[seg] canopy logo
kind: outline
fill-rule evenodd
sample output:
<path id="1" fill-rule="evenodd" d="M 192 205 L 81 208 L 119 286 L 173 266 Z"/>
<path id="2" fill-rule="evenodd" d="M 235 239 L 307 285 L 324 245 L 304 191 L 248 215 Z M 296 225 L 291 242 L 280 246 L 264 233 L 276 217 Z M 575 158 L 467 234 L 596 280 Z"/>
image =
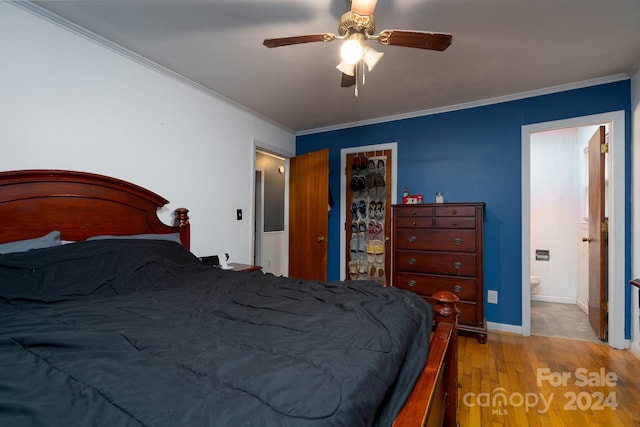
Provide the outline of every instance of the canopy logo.
<path id="1" fill-rule="evenodd" d="M 541 392 L 517 392 L 509 393 L 504 387 L 497 387 L 491 392 L 474 393 L 469 391 L 462 398 L 463 404 L 469 407 L 479 406 L 485 408 L 491 408 L 493 415 L 507 415 L 510 408 L 524 407 L 525 411 L 534 410 L 540 414 L 547 413 L 556 395 L 555 393 L 545 394 Z M 613 387 L 617 386 L 618 376 L 613 372 L 607 372 L 604 367 L 596 371 L 590 371 L 584 368 L 579 368 L 574 371 L 558 372 L 553 372 L 548 368 L 538 368 L 536 374 L 536 386 L 541 387 L 547 385 L 553 387 Z M 607 393 L 600 391 L 567 391 L 561 395 L 560 402 L 564 410 L 598 411 L 607 409 L 616 410 L 617 406 L 617 398 L 615 390 Z"/>
<path id="2" fill-rule="evenodd" d="M 554 396 L 552 392 L 548 399 L 541 393 L 537 393 L 529 392 L 525 393 L 515 392 L 508 394 L 506 388 L 498 387 L 490 393 L 466 393 L 463 397 L 463 403 L 467 406 L 471 407 L 475 406 L 486 407 L 491 407 L 493 415 L 508 415 L 508 407 L 519 407 L 524 406 L 526 412 L 535 408 L 537 412 L 541 414 L 547 412 Z"/>

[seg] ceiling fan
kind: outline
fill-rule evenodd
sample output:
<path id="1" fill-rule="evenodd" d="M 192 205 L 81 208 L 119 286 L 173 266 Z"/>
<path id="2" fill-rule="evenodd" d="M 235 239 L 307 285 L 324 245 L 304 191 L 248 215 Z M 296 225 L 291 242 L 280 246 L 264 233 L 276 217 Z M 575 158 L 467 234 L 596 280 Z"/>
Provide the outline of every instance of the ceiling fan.
<path id="1" fill-rule="evenodd" d="M 315 42 L 330 42 L 334 40 L 345 40 L 341 49 L 341 62 L 335 67 L 342 72 L 341 87 L 350 87 L 356 84 L 355 93 L 358 96 L 357 76 L 360 65 L 364 83 L 364 64 L 370 72 L 384 54 L 364 45 L 367 40 L 376 40 L 381 44 L 439 51 L 443 51 L 449 47 L 452 41 L 452 34 L 420 31 L 398 30 L 384 30 L 375 36 L 375 21 L 373 13 L 378 0 L 351 0 L 351 9 L 342 15 L 338 29 L 338 35 L 331 33 L 325 33 L 279 38 L 265 39 L 263 45 L 270 48 Z"/>

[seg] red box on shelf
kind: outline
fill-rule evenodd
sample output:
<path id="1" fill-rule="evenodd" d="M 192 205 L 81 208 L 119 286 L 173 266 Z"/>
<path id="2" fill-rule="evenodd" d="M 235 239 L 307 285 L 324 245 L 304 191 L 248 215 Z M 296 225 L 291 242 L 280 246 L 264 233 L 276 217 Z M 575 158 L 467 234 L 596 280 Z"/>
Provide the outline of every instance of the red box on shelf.
<path id="1" fill-rule="evenodd" d="M 402 199 L 402 204 L 422 204 L 423 202 L 423 195 L 407 195 L 409 196 L 404 196 Z"/>

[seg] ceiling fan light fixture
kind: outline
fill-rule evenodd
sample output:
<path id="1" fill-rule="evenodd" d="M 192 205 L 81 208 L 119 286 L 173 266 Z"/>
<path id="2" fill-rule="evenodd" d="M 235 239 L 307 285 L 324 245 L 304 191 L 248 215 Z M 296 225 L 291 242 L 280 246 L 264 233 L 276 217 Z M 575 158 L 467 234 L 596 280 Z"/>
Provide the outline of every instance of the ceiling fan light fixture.
<path id="1" fill-rule="evenodd" d="M 363 56 L 363 52 L 364 48 L 360 40 L 353 38 L 345 41 L 341 48 L 341 57 L 342 61 L 348 64 L 355 64 L 361 60 Z"/>
<path id="2" fill-rule="evenodd" d="M 365 47 L 362 59 L 367 66 L 370 73 L 375 66 L 385 53 L 379 52 L 369 47 Z"/>
<path id="3" fill-rule="evenodd" d="M 341 15 L 338 27 L 338 34 L 328 33 L 311 34 L 299 36 L 265 39 L 262 44 L 268 48 L 318 42 L 330 42 L 336 40 L 343 41 L 340 51 L 341 62 L 335 67 L 342 72 L 341 87 L 351 87 L 355 85 L 355 93 L 358 97 L 358 77 L 362 76 L 362 84 L 365 85 L 365 70 L 372 71 L 384 54 L 366 46 L 366 42 L 374 40 L 383 45 L 396 46 L 436 51 L 443 51 L 448 48 L 452 40 L 452 34 L 422 31 L 400 30 L 385 30 L 376 35 L 374 12 L 378 0 L 349 0 L 352 8 Z"/>
<path id="4" fill-rule="evenodd" d="M 341 61 L 336 67 L 338 70 L 347 75 L 351 76 L 355 76 L 355 70 L 356 64 L 346 63 L 345 61 Z"/>

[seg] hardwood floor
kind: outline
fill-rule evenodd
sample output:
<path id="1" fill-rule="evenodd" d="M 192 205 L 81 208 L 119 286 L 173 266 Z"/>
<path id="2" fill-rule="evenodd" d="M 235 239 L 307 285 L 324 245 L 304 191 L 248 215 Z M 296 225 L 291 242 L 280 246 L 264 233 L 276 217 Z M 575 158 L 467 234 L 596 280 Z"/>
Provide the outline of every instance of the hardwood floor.
<path id="1" fill-rule="evenodd" d="M 525 337 L 514 334 L 491 332 L 486 344 L 480 344 L 473 338 L 459 336 L 459 371 L 460 387 L 458 415 L 461 427 L 510 426 L 516 427 L 535 426 L 608 426 L 615 427 L 640 426 L 640 360 L 628 350 L 616 350 L 603 343 L 559 338 L 536 336 Z"/>

